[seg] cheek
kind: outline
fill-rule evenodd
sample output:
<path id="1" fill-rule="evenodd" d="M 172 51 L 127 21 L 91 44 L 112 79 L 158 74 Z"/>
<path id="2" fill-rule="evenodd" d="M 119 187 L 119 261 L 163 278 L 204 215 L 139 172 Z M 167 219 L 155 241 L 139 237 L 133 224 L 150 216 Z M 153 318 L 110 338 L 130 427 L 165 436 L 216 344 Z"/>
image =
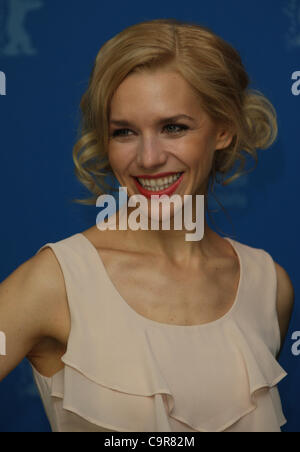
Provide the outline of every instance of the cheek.
<path id="1" fill-rule="evenodd" d="M 205 169 L 211 166 L 213 158 L 214 151 L 208 143 L 203 140 L 198 140 L 190 147 L 190 151 L 187 157 L 189 162 L 190 166 L 194 168 L 200 168 Z"/>
<path id="2" fill-rule="evenodd" d="M 117 171 L 121 169 L 122 163 L 121 153 L 118 149 L 117 147 L 111 146 L 110 146 L 108 150 L 108 158 L 110 165 L 111 166 L 113 170 Z"/>
<path id="3" fill-rule="evenodd" d="M 212 167 L 214 151 L 211 147 L 201 141 L 198 140 L 197 145 L 193 146 L 185 162 L 188 166 L 193 171 L 195 175 L 195 179 L 199 182 L 204 181 L 209 175 L 211 171 Z"/>
<path id="4" fill-rule="evenodd" d="M 128 173 L 132 158 L 131 154 L 124 147 L 122 148 L 117 146 L 113 146 L 109 148 L 108 153 L 108 159 L 110 166 L 114 172 L 115 176 L 120 176 L 124 175 Z"/>

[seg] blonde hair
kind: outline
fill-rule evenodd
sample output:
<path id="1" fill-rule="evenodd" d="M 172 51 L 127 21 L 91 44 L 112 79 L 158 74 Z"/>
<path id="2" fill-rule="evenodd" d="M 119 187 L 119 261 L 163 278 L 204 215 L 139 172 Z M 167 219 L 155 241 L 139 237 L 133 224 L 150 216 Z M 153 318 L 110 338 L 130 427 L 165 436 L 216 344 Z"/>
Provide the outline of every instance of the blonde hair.
<path id="1" fill-rule="evenodd" d="M 110 103 L 114 93 L 125 77 L 134 72 L 169 67 L 175 70 L 190 84 L 201 102 L 202 107 L 212 119 L 227 125 L 235 133 L 229 147 L 216 151 L 210 175 L 212 179 L 212 190 L 217 172 L 223 175 L 222 185 L 226 185 L 242 175 L 246 160 L 243 151 L 255 159 L 257 165 L 257 149 L 267 149 L 275 140 L 278 132 L 276 111 L 268 99 L 258 90 L 248 88 L 250 81 L 239 54 L 233 47 L 206 27 L 173 19 L 156 19 L 135 24 L 125 29 L 109 40 L 102 46 L 96 58 L 91 74 L 87 90 L 83 95 L 80 104 L 82 114 L 79 135 L 73 149 L 73 158 L 75 166 L 75 173 L 80 182 L 93 194 L 92 198 L 74 201 L 83 204 L 94 204 L 98 196 L 105 193 L 112 188 L 105 180 L 108 175 L 113 173 L 109 163 L 107 153 L 109 137 L 109 125 Z M 239 160 L 239 168 L 232 176 L 224 180 L 225 175 L 232 169 Z"/>

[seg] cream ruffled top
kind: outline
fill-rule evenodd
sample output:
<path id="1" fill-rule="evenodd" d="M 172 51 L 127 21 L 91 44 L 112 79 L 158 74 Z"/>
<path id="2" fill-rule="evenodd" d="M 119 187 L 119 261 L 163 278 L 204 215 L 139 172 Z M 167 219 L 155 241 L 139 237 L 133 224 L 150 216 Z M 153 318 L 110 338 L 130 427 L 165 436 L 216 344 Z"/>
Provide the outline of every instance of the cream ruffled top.
<path id="1" fill-rule="evenodd" d="M 55 243 L 47 243 L 36 252 L 51 246 L 59 262 L 64 276 L 71 315 L 71 329 L 66 352 L 62 357 L 65 367 L 51 378 L 43 376 L 32 366 L 34 378 L 40 393 L 53 432 L 102 432 L 106 431 L 137 432 L 280 432 L 280 426 L 286 423 L 282 408 L 277 385 L 287 374 L 275 358 L 280 348 L 280 333 L 276 310 L 276 271 L 273 259 L 266 251 L 248 246 L 227 237 L 238 256 L 240 264 L 240 278 L 236 299 L 230 310 L 222 317 L 212 322 L 200 325 L 182 326 L 156 322 L 139 314 L 128 305 L 114 286 L 96 249 L 83 234 L 78 233 Z"/>

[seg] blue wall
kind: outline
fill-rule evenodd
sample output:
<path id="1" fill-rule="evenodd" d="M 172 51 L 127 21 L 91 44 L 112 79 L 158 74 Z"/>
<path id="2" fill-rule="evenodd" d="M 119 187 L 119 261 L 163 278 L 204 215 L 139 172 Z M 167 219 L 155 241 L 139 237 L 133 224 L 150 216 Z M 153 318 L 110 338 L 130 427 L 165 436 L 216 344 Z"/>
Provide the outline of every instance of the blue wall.
<path id="1" fill-rule="evenodd" d="M 80 99 L 86 87 L 93 61 L 102 44 L 127 26 L 143 20 L 172 17 L 195 22 L 208 26 L 228 41 L 240 52 L 251 79 L 251 86 L 260 90 L 272 101 L 278 113 L 279 131 L 278 139 L 270 149 L 259 152 L 259 163 L 257 169 L 225 189 L 217 189 L 216 194 L 230 215 L 234 230 L 224 214 L 216 213 L 214 217 L 217 224 L 227 234 L 236 233 L 236 240 L 267 251 L 287 270 L 295 287 L 296 301 L 291 324 L 279 361 L 289 375 L 279 385 L 284 412 L 288 422 L 282 429 L 287 432 L 300 432 L 300 395 L 298 390 L 300 357 L 292 353 L 292 332 L 300 330 L 300 310 L 297 296 L 300 282 L 297 276 L 299 261 L 299 166 L 300 86 L 292 93 L 292 74 L 300 69 L 300 0 L 252 0 L 247 3 L 234 0 L 184 1 L 171 0 L 144 2 L 102 2 L 94 0 L 0 0 L 0 70 L 6 74 L 6 96 L 0 96 L 1 164 L 0 185 L 1 189 L 0 280 L 4 279 L 23 262 L 28 259 L 46 242 L 54 242 L 94 225 L 97 208 L 71 204 L 71 199 L 87 194 L 74 177 L 72 158 L 72 147 L 75 141 Z M 0 385 L 0 431 L 49 431 L 49 425 L 33 382 L 29 365 L 25 359 Z"/>

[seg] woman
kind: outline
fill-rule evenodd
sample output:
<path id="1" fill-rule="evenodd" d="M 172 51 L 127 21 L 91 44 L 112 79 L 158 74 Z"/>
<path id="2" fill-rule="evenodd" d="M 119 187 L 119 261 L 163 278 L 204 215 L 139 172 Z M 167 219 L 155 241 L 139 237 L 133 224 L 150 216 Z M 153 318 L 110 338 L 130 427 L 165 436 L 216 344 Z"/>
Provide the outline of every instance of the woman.
<path id="1" fill-rule="evenodd" d="M 120 217 L 113 215 L 117 229 L 100 230 L 99 224 L 58 242 L 45 245 L 1 284 L 0 328 L 7 336 L 7 356 L 1 360 L 0 378 L 4 378 L 25 356 L 29 359 L 53 431 L 85 431 L 276 432 L 286 422 L 276 384 L 287 375 L 276 360 L 287 330 L 293 306 L 293 287 L 285 270 L 265 251 L 216 234 L 204 221 L 204 234 L 201 240 L 186 241 L 186 228 L 135 230 L 119 227 Z M 276 113 L 270 102 L 259 91 L 247 90 L 249 80 L 238 53 L 227 43 L 205 27 L 170 19 L 147 21 L 127 28 L 104 44 L 97 56 L 88 87 L 81 103 L 83 118 L 81 136 L 74 148 L 76 174 L 95 196 L 85 203 L 94 202 L 105 190 L 104 176 L 110 171 L 127 191 L 128 199 L 138 194 L 146 196 L 149 221 L 151 195 L 176 194 L 183 200 L 185 195 L 203 195 L 207 199 L 209 185 L 217 173 L 226 175 L 237 161 L 244 162 L 243 150 L 256 159 L 256 149 L 270 147 L 277 135 Z M 128 202 L 126 216 L 135 210 Z M 239 170 L 225 184 L 241 175 Z M 175 214 L 174 207 L 170 212 L 171 221 Z M 193 219 L 197 213 L 193 203 Z"/>

